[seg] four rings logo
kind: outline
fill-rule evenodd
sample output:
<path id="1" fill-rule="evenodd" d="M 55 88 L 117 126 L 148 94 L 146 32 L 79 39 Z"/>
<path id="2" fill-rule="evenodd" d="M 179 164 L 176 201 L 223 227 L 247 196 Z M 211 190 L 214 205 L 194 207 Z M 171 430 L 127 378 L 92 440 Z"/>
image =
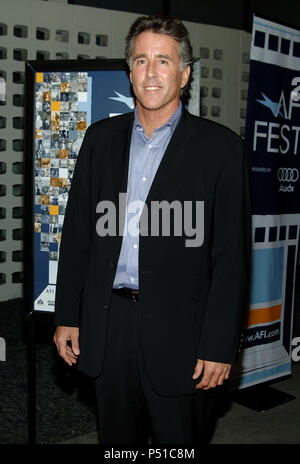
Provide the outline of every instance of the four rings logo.
<path id="1" fill-rule="evenodd" d="M 298 169 L 294 168 L 279 168 L 278 171 L 278 180 L 281 182 L 296 182 L 299 178 L 299 173 Z"/>

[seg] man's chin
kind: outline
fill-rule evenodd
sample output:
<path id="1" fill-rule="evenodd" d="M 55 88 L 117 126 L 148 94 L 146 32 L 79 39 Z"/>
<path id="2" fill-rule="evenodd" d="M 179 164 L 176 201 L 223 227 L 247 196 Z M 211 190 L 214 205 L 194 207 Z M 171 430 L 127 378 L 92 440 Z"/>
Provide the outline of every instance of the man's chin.
<path id="1" fill-rule="evenodd" d="M 179 102 L 179 99 L 175 101 L 175 100 L 168 101 L 153 99 L 148 99 L 145 98 L 141 99 L 136 99 L 136 101 L 137 107 L 143 110 L 154 112 L 157 111 L 162 111 L 167 113 L 171 111 L 172 112 L 174 112 L 178 106 Z"/>
<path id="2" fill-rule="evenodd" d="M 148 102 L 142 101 L 144 102 L 140 102 L 140 106 L 145 110 L 152 111 L 158 110 L 162 108 L 165 105 L 154 102 Z"/>

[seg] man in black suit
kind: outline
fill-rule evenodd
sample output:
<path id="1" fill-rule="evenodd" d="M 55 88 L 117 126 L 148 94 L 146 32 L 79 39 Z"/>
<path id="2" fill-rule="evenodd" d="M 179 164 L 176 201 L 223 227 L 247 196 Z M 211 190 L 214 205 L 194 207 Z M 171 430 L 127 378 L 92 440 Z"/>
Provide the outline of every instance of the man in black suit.
<path id="1" fill-rule="evenodd" d="M 179 20 L 156 17 L 140 17 L 132 26 L 126 40 L 126 56 L 136 103 L 135 112 L 98 122 L 88 128 L 76 164 L 64 220 L 56 292 L 55 322 L 57 327 L 54 337 L 59 353 L 70 366 L 79 360 L 79 369 L 95 378 L 101 443 L 143 443 L 147 438 L 147 430 L 144 426 L 149 418 L 155 440 L 159 443 L 197 443 L 202 439 L 208 391 L 222 385 L 228 377 L 238 349 L 242 317 L 247 293 L 250 217 L 247 164 L 242 140 L 230 130 L 218 124 L 190 115 L 181 104 L 180 97 L 190 78 L 191 48 L 186 28 Z"/>

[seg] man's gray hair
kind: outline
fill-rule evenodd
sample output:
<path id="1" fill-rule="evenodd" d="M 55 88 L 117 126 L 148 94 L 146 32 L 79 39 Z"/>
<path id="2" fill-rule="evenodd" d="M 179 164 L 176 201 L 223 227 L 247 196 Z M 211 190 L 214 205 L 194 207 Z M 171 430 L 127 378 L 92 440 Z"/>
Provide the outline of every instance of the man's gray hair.
<path id="1" fill-rule="evenodd" d="M 178 49 L 180 60 L 180 67 L 182 72 L 187 65 L 191 65 L 193 61 L 192 50 L 187 29 L 179 19 L 154 15 L 156 16 L 140 16 L 132 25 L 126 38 L 125 53 L 125 58 L 130 70 L 132 65 L 132 56 L 135 40 L 139 34 L 146 31 L 150 31 L 154 33 L 159 33 L 168 35 L 177 41 L 179 45 Z"/>

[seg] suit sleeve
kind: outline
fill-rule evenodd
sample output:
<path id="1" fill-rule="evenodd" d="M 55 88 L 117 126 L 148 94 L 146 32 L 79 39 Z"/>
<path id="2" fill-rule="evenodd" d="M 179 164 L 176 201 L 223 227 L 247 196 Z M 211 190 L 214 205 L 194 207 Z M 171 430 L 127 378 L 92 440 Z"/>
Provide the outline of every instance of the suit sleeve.
<path id="1" fill-rule="evenodd" d="M 240 138 L 236 138 L 219 175 L 215 192 L 214 213 L 214 234 L 212 238 L 211 257 L 211 282 L 207 305 L 205 310 L 197 358 L 212 361 L 230 363 L 235 362 L 240 341 L 241 325 L 246 308 L 249 288 L 251 245 L 251 215 L 249 185 L 249 170 L 246 147 Z"/>
<path id="2" fill-rule="evenodd" d="M 80 303 L 82 290 L 84 283 L 88 263 L 90 244 L 90 166 L 91 149 L 90 148 L 90 134 L 88 129 L 79 152 L 73 175 L 66 208 L 59 252 L 59 260 L 56 286 L 55 309 L 55 325 L 74 326 L 80 326 Z"/>

